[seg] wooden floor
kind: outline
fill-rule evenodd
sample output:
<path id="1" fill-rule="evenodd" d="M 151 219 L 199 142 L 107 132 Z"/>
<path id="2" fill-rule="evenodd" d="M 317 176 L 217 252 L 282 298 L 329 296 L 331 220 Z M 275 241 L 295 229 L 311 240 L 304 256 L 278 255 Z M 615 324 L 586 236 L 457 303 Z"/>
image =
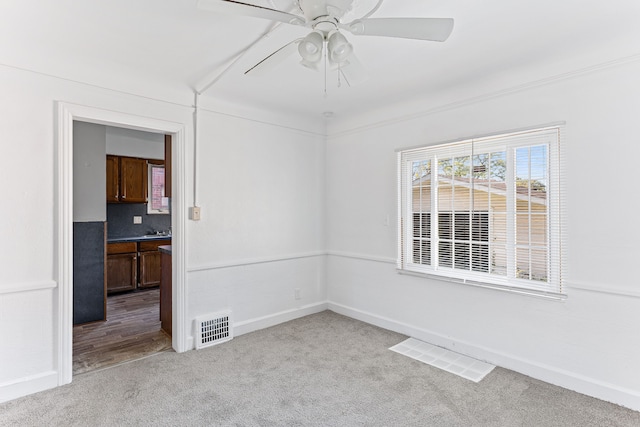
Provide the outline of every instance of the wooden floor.
<path id="1" fill-rule="evenodd" d="M 141 358 L 162 351 L 171 350 L 171 338 L 161 330 L 159 316 L 159 288 L 135 292 L 119 294 L 107 297 L 107 321 L 74 326 L 73 331 L 73 375 L 98 369 Z"/>

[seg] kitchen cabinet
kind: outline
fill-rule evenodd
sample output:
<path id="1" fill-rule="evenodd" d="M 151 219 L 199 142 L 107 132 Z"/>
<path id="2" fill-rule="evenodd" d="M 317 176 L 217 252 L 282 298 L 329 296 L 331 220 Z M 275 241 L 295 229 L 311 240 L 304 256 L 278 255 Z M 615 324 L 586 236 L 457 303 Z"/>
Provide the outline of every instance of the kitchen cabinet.
<path id="1" fill-rule="evenodd" d="M 147 159 L 119 156 L 107 155 L 106 185 L 107 203 L 147 203 Z"/>
<path id="2" fill-rule="evenodd" d="M 159 246 L 172 244 L 170 240 L 155 240 L 153 241 L 142 241 L 138 243 L 139 259 L 139 288 L 145 288 L 159 286 L 161 279 L 161 255 L 158 249 Z"/>
<path id="3" fill-rule="evenodd" d="M 106 267 L 107 281 L 107 292 L 109 293 L 132 290 L 136 289 L 137 283 L 138 267 L 137 244 L 134 242 L 124 242 L 120 243 L 111 243 L 107 244 L 107 263 Z"/>
<path id="4" fill-rule="evenodd" d="M 147 203 L 147 162 L 145 159 L 126 157 L 120 157 L 120 201 L 128 203 Z"/>
<path id="5" fill-rule="evenodd" d="M 160 296 L 160 313 L 161 327 L 170 337 L 172 334 L 172 261 L 171 246 L 160 246 L 161 258 L 161 271 Z"/>
<path id="6" fill-rule="evenodd" d="M 107 292 L 112 293 L 159 286 L 161 281 L 161 256 L 158 247 L 172 244 L 170 239 L 148 240 L 111 243 L 107 245 L 107 262 L 106 266 L 107 282 Z"/>
<path id="7" fill-rule="evenodd" d="M 106 157 L 106 193 L 107 203 L 119 202 L 119 175 L 120 161 L 118 156 L 108 155 Z"/>

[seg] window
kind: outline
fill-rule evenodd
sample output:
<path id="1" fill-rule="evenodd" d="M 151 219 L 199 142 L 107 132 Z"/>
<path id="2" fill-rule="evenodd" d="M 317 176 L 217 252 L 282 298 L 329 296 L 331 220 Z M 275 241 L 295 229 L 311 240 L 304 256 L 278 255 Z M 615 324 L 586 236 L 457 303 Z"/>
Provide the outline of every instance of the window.
<path id="1" fill-rule="evenodd" d="M 169 199 L 165 197 L 164 186 L 165 179 L 164 166 L 150 163 L 148 165 L 148 195 L 147 214 L 169 214 Z"/>
<path id="2" fill-rule="evenodd" d="M 398 268 L 402 271 L 438 275 L 463 282 L 551 296 L 562 296 L 563 239 L 562 232 L 560 145 L 561 127 L 546 128 L 406 150 L 398 152 L 400 230 Z"/>

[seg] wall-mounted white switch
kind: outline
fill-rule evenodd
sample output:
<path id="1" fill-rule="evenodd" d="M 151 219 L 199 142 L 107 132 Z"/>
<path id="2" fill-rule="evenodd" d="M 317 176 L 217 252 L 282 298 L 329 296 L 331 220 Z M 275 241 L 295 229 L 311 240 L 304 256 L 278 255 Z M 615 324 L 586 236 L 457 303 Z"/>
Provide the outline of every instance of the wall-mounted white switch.
<path id="1" fill-rule="evenodd" d="M 200 207 L 194 206 L 189 208 L 189 218 L 194 221 L 199 221 L 201 218 L 201 211 Z"/>
<path id="2" fill-rule="evenodd" d="M 142 216 L 134 216 L 133 219 L 133 223 L 136 224 L 142 224 Z"/>
<path id="3" fill-rule="evenodd" d="M 295 300 L 300 300 L 301 298 L 301 292 L 300 288 L 295 288 L 294 291 L 294 296 Z"/>

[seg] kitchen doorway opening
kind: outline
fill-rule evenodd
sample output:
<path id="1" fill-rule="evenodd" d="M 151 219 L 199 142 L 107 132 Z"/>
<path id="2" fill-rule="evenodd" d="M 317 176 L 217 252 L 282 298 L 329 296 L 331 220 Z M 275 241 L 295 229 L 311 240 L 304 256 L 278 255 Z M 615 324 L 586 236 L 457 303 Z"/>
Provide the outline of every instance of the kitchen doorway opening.
<path id="1" fill-rule="evenodd" d="M 171 158 L 172 136 L 98 124 L 74 121 L 73 126 L 74 177 L 73 182 L 74 213 L 73 328 L 73 375 L 92 371 L 142 358 L 171 349 L 171 298 L 166 298 L 171 290 L 171 278 L 162 270 L 171 271 L 164 263 L 171 263 Z"/>
<path id="2" fill-rule="evenodd" d="M 57 296 L 57 355 L 58 381 L 59 385 L 71 383 L 73 374 L 73 323 L 74 235 L 73 231 L 74 221 L 73 178 L 74 174 L 73 141 L 74 122 L 92 123 L 139 131 L 171 135 L 173 142 L 171 150 L 172 188 L 171 208 L 172 212 L 171 225 L 172 235 L 171 248 L 172 256 L 170 277 L 172 282 L 171 296 L 172 330 L 171 347 L 179 353 L 188 350 L 185 322 L 186 311 L 184 249 L 185 245 L 184 232 L 186 228 L 186 207 L 184 198 L 185 174 L 186 165 L 185 130 L 184 124 L 78 105 L 60 102 L 56 104 L 58 116 L 57 126 L 56 165 L 56 208 L 55 212 L 56 234 L 56 252 L 55 275 L 58 283 Z"/>

